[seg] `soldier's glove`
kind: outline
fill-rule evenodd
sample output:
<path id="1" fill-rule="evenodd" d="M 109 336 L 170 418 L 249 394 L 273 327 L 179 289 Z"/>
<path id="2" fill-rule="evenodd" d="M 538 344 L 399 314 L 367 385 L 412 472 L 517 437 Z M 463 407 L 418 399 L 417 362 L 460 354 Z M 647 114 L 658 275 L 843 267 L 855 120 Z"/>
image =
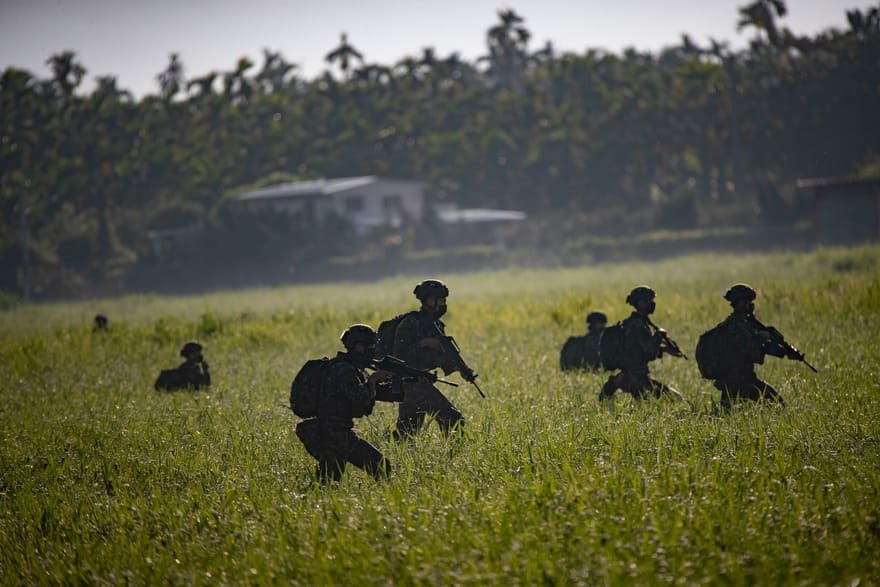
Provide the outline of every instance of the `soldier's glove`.
<path id="1" fill-rule="evenodd" d="M 464 380 L 468 382 L 472 382 L 476 379 L 476 375 L 473 370 L 468 367 L 464 366 L 459 370 Z"/>
<path id="2" fill-rule="evenodd" d="M 378 384 L 386 383 L 392 380 L 393 375 L 386 371 L 377 371 L 368 376 L 368 382 L 373 389 L 376 390 Z"/>

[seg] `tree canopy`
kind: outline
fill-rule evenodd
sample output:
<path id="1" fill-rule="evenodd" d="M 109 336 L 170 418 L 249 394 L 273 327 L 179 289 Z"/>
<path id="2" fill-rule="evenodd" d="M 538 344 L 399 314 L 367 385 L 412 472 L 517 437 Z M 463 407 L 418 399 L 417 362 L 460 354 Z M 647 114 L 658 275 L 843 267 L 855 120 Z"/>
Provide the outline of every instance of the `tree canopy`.
<path id="1" fill-rule="evenodd" d="M 424 48 L 394 64 L 371 63 L 344 34 L 325 59 L 339 70 L 306 80 L 280 53 L 265 49 L 262 65 L 243 57 L 229 70 L 189 79 L 177 54 L 157 77 L 156 93 L 136 100 L 107 75 L 88 94 L 78 90 L 88 70 L 70 50 L 51 56 L 48 80 L 16 67 L 4 71 L 0 85 L 0 290 L 21 293 L 29 284 L 46 293 L 74 293 L 77 286 L 140 273 L 157 261 L 156 231 L 200 228 L 189 240 L 181 237 L 176 254 L 205 268 L 217 254 L 244 262 L 264 254 L 269 233 L 277 251 L 320 241 L 320 228 L 292 233 L 272 219 L 237 219 L 224 210 L 224 197 L 236 188 L 278 174 L 298 178 L 377 175 L 429 181 L 432 199 L 474 206 L 513 208 L 541 214 L 673 206 L 684 226 L 700 222 L 693 214 L 679 212 L 714 203 L 755 207 L 769 191 L 778 192 L 804 176 L 844 176 L 878 168 L 880 130 L 880 9 L 847 11 L 849 27 L 803 38 L 781 25 L 787 11 L 783 0 L 757 0 L 739 10 L 738 26 L 756 33 L 748 49 L 733 51 L 717 41 L 701 48 L 685 35 L 680 45 L 652 54 L 628 50 L 619 55 L 598 50 L 558 54 L 549 42 L 534 51 L 526 17 L 504 9 L 486 33 L 486 55 L 473 62 Z"/>

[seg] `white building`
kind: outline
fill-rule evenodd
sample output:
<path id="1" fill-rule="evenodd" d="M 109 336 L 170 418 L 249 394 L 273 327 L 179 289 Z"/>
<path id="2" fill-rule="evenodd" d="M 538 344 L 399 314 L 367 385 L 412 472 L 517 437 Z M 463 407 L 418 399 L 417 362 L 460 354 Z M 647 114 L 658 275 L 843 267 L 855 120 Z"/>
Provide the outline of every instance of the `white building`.
<path id="1" fill-rule="evenodd" d="M 252 211 L 269 210 L 294 216 L 300 215 L 306 222 L 318 223 L 331 213 L 349 220 L 359 234 L 364 234 L 376 227 L 382 226 L 395 228 L 407 223 L 417 223 L 423 219 L 425 183 L 417 181 L 382 178 L 375 176 L 361 176 L 280 184 L 245 193 L 236 197 L 234 201 Z"/>

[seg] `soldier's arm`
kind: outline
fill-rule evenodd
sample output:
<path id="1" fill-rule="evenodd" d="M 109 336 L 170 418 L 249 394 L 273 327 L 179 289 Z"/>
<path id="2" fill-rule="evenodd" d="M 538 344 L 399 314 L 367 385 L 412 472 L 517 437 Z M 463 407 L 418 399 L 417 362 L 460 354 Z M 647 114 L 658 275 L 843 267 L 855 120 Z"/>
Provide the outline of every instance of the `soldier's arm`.
<path id="1" fill-rule="evenodd" d="M 657 335 L 651 333 L 650 329 L 645 325 L 639 325 L 633 332 L 634 338 L 637 344 L 644 354 L 649 360 L 654 360 L 661 356 L 660 339 Z"/>
<path id="2" fill-rule="evenodd" d="M 325 386 L 325 394 L 329 395 L 334 394 L 346 398 L 357 413 L 367 415 L 371 413 L 375 398 L 375 393 L 369 384 L 361 382 L 356 368 L 351 364 L 345 361 L 340 361 L 331 365 L 327 375 Z"/>
<path id="3" fill-rule="evenodd" d="M 437 353 L 433 350 L 420 344 L 423 336 L 417 317 L 411 316 L 402 320 L 396 329 L 394 343 L 394 355 L 414 367 L 422 369 L 430 369 L 436 367 Z"/>

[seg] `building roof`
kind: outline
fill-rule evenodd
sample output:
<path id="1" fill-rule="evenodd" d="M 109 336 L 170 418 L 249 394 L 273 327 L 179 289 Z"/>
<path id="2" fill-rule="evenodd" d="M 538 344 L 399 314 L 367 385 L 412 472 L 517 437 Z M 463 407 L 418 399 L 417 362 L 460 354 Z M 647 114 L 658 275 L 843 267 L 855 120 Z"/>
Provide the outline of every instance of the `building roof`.
<path id="1" fill-rule="evenodd" d="M 444 223 L 464 223 L 469 224 L 476 223 L 522 221 L 526 218 L 525 212 L 519 211 L 472 208 L 468 209 L 448 208 L 437 209 L 437 215 L 440 221 Z"/>
<path id="2" fill-rule="evenodd" d="M 858 194 L 862 195 L 880 192 L 880 178 L 842 177 L 827 177 L 825 178 L 807 178 L 797 180 L 796 185 L 799 189 L 810 190 L 817 195 L 841 195 Z"/>
<path id="3" fill-rule="evenodd" d="M 236 201 L 246 201 L 308 197 L 318 197 L 362 187 L 383 181 L 389 181 L 397 183 L 421 183 L 416 181 L 381 178 L 371 175 L 363 176 L 315 180 L 299 182 L 278 184 L 244 193 L 236 197 Z"/>

